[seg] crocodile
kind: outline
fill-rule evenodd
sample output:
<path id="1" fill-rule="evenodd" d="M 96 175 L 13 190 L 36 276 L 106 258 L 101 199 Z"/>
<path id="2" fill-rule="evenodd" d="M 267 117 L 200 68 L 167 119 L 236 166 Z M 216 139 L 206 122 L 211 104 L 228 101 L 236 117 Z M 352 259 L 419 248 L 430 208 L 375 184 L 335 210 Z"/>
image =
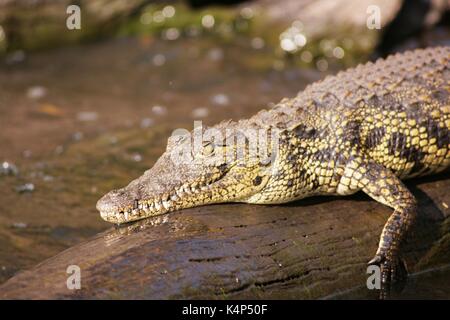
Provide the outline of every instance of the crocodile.
<path id="1" fill-rule="evenodd" d="M 120 224 L 186 208 L 215 203 L 236 202 L 256 204 L 278 204 L 318 195 L 349 195 L 361 191 L 373 199 L 394 209 L 381 232 L 378 248 L 373 259 L 368 264 L 380 266 L 382 284 L 389 284 L 408 274 L 400 252 L 401 244 L 417 217 L 417 201 L 401 180 L 446 171 L 450 165 L 450 47 L 444 46 L 408 51 L 357 66 L 309 85 L 294 98 L 282 100 L 272 108 L 261 111 L 249 119 L 234 121 L 225 121 L 210 127 L 197 126 L 194 130 L 172 135 L 168 140 L 167 149 L 152 168 L 123 188 L 109 192 L 98 201 L 97 207 L 103 219 L 112 223 Z"/>

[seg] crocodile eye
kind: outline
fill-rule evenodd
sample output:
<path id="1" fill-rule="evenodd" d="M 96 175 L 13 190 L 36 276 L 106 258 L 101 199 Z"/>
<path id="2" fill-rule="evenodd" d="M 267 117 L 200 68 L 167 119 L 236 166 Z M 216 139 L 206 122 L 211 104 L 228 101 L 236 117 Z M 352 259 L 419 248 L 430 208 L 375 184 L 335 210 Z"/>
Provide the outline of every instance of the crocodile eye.
<path id="1" fill-rule="evenodd" d="M 254 180 L 253 181 L 253 185 L 256 186 L 260 185 L 262 181 L 262 177 L 260 176 L 256 176 Z"/>
<path id="2" fill-rule="evenodd" d="M 202 155 L 207 156 L 209 156 L 213 154 L 214 152 L 214 145 L 210 142 L 208 142 L 204 144 L 202 150 Z"/>

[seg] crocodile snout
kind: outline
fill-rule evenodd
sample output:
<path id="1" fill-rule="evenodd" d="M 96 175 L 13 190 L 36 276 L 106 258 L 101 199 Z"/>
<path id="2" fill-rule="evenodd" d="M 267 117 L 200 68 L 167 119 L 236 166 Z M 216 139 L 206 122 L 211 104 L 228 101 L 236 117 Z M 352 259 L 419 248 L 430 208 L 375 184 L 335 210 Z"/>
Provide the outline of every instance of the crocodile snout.
<path id="1" fill-rule="evenodd" d="M 131 205 L 135 202 L 136 198 L 134 197 L 128 192 L 123 189 L 116 189 L 118 190 L 113 190 L 109 192 L 97 201 L 96 208 L 100 213 L 103 219 L 108 220 L 108 217 L 118 212 L 124 208 Z"/>

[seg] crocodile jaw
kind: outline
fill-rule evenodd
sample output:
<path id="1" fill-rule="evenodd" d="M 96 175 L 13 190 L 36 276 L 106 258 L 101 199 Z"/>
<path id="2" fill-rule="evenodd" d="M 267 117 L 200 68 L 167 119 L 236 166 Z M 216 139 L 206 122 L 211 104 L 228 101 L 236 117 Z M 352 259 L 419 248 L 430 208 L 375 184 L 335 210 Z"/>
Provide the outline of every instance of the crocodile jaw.
<path id="1" fill-rule="evenodd" d="M 213 196 L 214 192 L 215 180 L 204 182 L 199 182 L 190 184 L 186 183 L 170 189 L 163 193 L 158 193 L 141 197 L 137 196 L 132 199 L 130 195 L 135 194 L 134 189 L 137 184 L 132 182 L 129 186 L 118 190 L 114 190 L 108 193 L 97 202 L 97 208 L 100 212 L 101 217 L 105 220 L 112 223 L 119 224 L 130 222 L 154 216 L 163 214 L 177 210 L 216 202 L 217 198 Z M 143 180 L 141 178 L 136 180 Z"/>
<path id="2" fill-rule="evenodd" d="M 267 171 L 263 173 L 258 165 L 248 166 L 242 166 L 234 164 L 212 165 L 208 163 L 175 164 L 165 152 L 153 167 L 127 186 L 121 189 L 111 191 L 102 197 L 97 203 L 97 208 L 100 212 L 101 217 L 106 221 L 117 224 L 121 224 L 146 218 L 182 209 L 208 204 L 230 202 L 249 202 L 248 200 L 264 188 L 268 180 Z"/>

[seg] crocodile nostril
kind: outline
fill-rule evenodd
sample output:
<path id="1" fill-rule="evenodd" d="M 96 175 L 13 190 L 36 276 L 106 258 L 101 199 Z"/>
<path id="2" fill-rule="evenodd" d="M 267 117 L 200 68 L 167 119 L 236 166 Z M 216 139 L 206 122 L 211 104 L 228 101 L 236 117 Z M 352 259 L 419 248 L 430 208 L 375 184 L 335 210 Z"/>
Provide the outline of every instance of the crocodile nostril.
<path id="1" fill-rule="evenodd" d="M 119 190 L 115 190 L 113 194 L 119 196 L 121 196 L 125 194 L 125 191 L 120 189 Z"/>

